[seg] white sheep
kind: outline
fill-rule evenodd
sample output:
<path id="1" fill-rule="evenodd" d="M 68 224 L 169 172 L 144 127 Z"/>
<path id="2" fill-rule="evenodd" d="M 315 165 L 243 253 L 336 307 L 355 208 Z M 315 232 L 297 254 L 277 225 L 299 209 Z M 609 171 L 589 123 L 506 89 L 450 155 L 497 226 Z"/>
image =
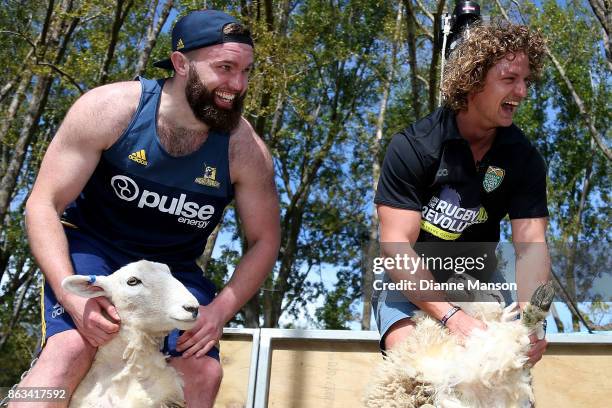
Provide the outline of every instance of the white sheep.
<path id="1" fill-rule="evenodd" d="M 391 351 L 375 372 L 372 385 L 367 391 L 365 403 L 368 408 L 412 408 L 423 407 L 462 408 L 521 407 L 533 400 L 530 371 L 525 366 L 529 344 L 528 333 L 544 318 L 554 294 L 553 286 L 543 285 L 538 289 L 526 311 L 530 319 L 529 328 L 524 319 L 516 320 L 519 312 L 516 303 L 505 308 L 501 295 L 498 291 L 479 292 L 481 301 L 467 298 L 460 302 L 452 301 L 467 313 L 484 321 L 488 327 L 486 331 L 476 330 L 461 343 L 458 337 L 452 334 L 437 321 L 423 312 L 417 312 L 413 319 L 416 324 L 413 334 Z M 459 280 L 474 279 L 464 275 Z"/>
<path id="2" fill-rule="evenodd" d="M 195 324 L 199 306 L 198 301 L 179 281 L 172 276 L 167 265 L 146 261 L 139 261 L 127 265 L 108 276 L 84 276 L 76 275 L 65 278 L 61 286 L 71 292 L 87 298 L 105 296 L 113 303 L 121 319 L 120 331 L 111 341 L 99 347 L 91 367 L 71 398 L 70 407 L 157 407 L 181 407 L 185 405 L 181 378 L 173 367 L 169 366 L 160 350 L 164 337 L 174 328 L 188 330 Z"/>

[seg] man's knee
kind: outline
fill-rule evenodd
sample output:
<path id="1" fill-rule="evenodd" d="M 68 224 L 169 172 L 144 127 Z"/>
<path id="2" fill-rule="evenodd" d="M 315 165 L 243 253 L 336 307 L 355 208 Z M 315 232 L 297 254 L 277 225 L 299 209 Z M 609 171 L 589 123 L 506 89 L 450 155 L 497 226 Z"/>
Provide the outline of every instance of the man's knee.
<path id="1" fill-rule="evenodd" d="M 394 323 L 389 329 L 385 335 L 384 339 L 385 349 L 390 350 L 395 347 L 410 335 L 414 332 L 415 325 L 414 321 L 408 318 L 405 318 Z"/>
<path id="2" fill-rule="evenodd" d="M 199 358 L 191 357 L 185 360 L 183 359 L 173 359 L 175 364 L 173 364 L 178 371 L 182 373 L 185 384 L 187 386 L 196 384 L 200 386 L 205 384 L 207 388 L 217 388 L 220 386 L 223 375 L 223 370 L 219 361 L 206 355 L 205 357 Z"/>
<path id="3" fill-rule="evenodd" d="M 213 358 L 206 358 L 207 362 L 202 365 L 201 378 L 205 381 L 209 381 L 215 388 L 219 388 L 223 377 L 223 370 L 221 365 L 219 361 Z"/>

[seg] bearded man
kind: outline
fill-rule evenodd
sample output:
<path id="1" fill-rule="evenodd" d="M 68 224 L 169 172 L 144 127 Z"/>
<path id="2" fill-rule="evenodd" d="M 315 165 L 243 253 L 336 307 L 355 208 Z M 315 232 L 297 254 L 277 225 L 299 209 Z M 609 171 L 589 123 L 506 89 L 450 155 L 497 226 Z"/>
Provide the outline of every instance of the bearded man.
<path id="1" fill-rule="evenodd" d="M 72 274 L 93 275 L 108 274 L 128 263 L 141 259 L 167 263 L 174 274 L 198 299 L 201 305 L 196 326 L 183 334 L 172 333 L 163 346 L 172 357 L 170 363 L 183 375 L 185 396 L 188 407 L 211 407 L 222 378 L 218 346 L 223 327 L 256 292 L 273 266 L 278 253 L 280 234 L 278 197 L 275 187 L 272 160 L 264 144 L 241 114 L 253 60 L 253 43 L 249 31 L 231 16 L 213 9 L 190 13 L 179 20 L 172 31 L 172 52 L 169 59 L 157 62 L 156 67 L 174 70 L 174 76 L 167 79 L 113 83 L 89 91 L 72 106 L 47 151 L 26 208 L 26 222 L 31 249 L 45 277 L 43 322 L 44 347 L 38 362 L 19 386 L 63 387 L 72 392 L 86 373 L 98 347 L 107 342 L 119 331 L 120 319 L 111 303 L 105 298 L 86 299 L 69 294 L 61 286 L 62 279 Z M 219 292 L 196 264 L 210 235 L 221 219 L 226 206 L 234 199 L 248 244 L 248 249 L 227 285 Z M 29 403 L 28 407 L 49 406 L 49 403 Z"/>

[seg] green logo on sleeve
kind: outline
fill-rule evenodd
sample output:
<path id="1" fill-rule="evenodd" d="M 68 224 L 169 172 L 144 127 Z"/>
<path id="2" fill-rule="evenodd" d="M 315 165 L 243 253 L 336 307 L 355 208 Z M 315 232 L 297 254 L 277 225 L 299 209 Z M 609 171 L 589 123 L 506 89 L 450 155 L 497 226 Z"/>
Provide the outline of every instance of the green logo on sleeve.
<path id="1" fill-rule="evenodd" d="M 489 193 L 491 192 L 501 185 L 505 174 L 505 170 L 494 166 L 489 166 L 484 177 L 483 182 L 483 186 L 486 192 Z"/>

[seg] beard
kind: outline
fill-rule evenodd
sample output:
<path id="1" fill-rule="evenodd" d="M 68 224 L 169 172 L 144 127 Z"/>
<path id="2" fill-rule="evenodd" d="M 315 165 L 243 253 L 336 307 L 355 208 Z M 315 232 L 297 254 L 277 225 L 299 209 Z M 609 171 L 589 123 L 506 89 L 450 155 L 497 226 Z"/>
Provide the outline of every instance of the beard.
<path id="1" fill-rule="evenodd" d="M 190 64 L 189 72 L 185 90 L 186 98 L 191 109 L 196 118 L 207 125 L 213 130 L 224 132 L 230 132 L 238 126 L 241 117 L 244 101 L 246 94 L 236 95 L 231 109 L 223 109 L 217 106 L 214 100 L 215 96 L 214 91 L 210 91 L 204 82 L 202 82 L 193 65 Z"/>

